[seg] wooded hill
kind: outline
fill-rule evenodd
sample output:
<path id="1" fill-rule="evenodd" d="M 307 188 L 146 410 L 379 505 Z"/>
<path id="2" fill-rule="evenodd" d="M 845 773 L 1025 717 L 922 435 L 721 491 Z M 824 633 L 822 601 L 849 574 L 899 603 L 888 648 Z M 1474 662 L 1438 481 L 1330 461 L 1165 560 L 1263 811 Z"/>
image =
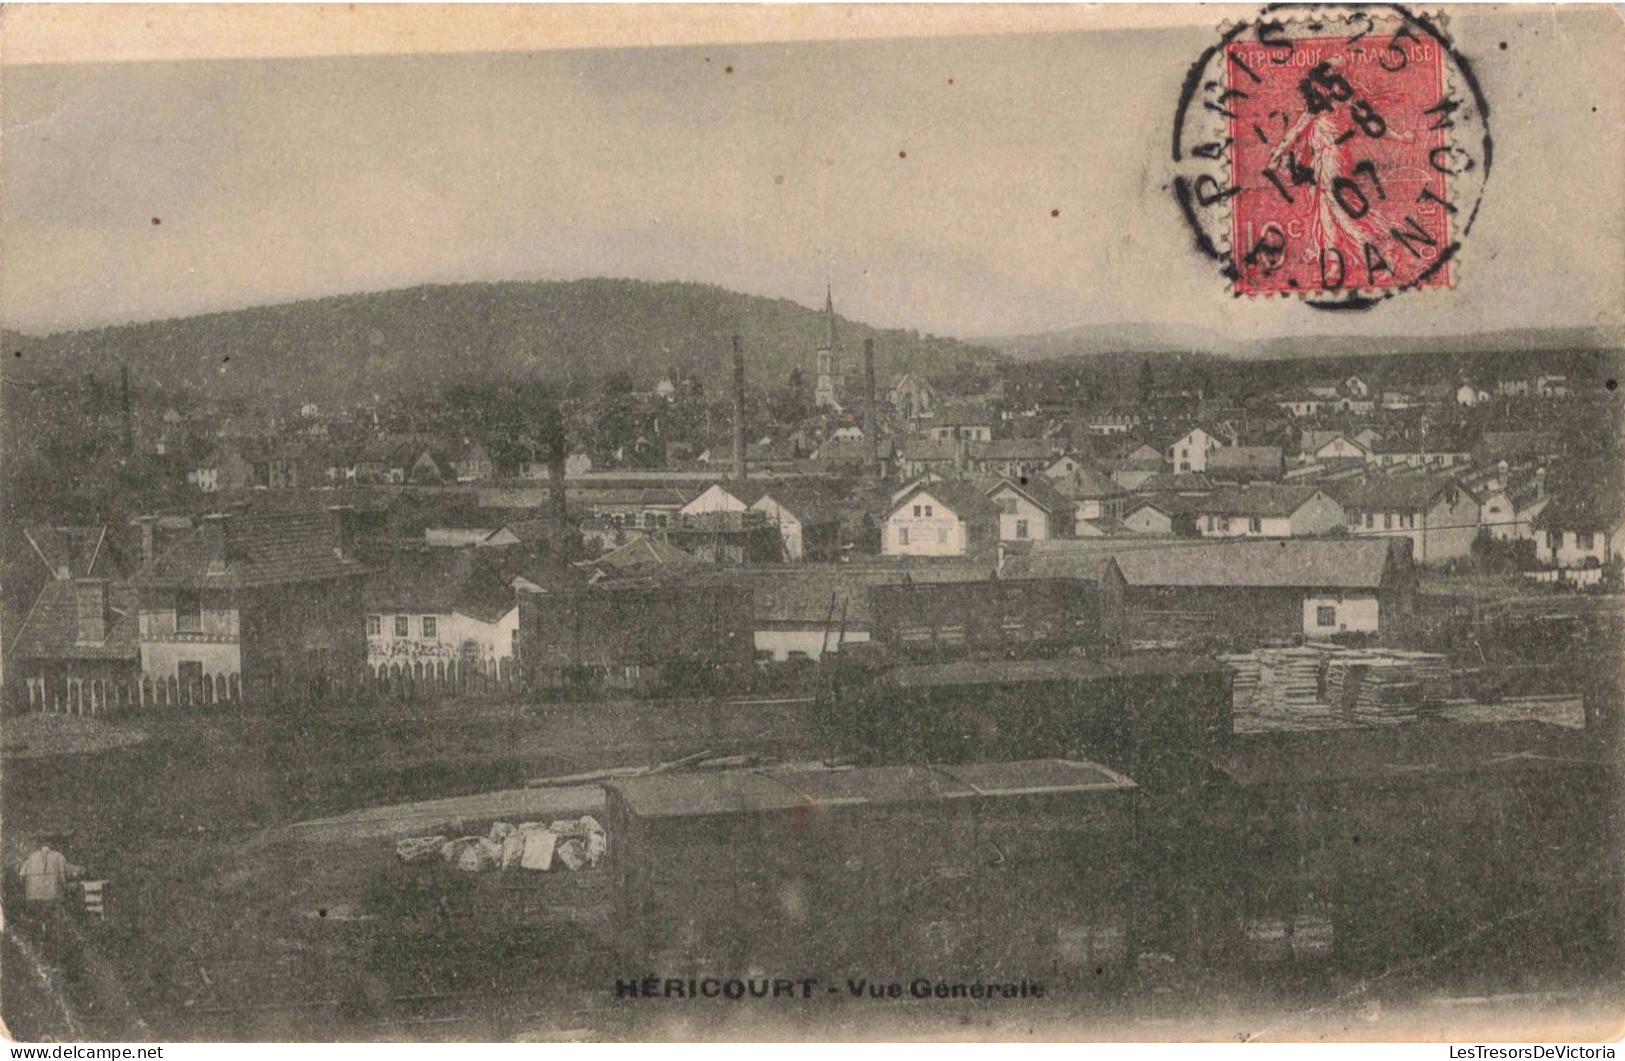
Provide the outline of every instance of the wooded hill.
<path id="1" fill-rule="evenodd" d="M 701 284 L 587 278 L 579 281 L 475 283 L 358 294 L 37 337 L 5 333 L 5 372 L 21 375 L 111 373 L 128 364 L 132 385 L 225 396 L 309 397 L 323 402 L 432 392 L 459 382 L 539 378 L 562 383 L 627 370 L 639 388 L 651 388 L 665 373 L 693 375 L 712 391 L 728 384 L 731 335 L 743 336 L 748 376 L 755 386 L 778 386 L 798 366 L 810 382 L 823 325 L 821 311 L 787 300 L 756 297 Z M 836 332 L 839 359 L 849 372 L 861 372 L 862 341 L 875 338 L 879 379 L 905 370 L 940 375 L 1001 359 L 993 350 L 909 331 L 876 329 L 839 317 Z"/>

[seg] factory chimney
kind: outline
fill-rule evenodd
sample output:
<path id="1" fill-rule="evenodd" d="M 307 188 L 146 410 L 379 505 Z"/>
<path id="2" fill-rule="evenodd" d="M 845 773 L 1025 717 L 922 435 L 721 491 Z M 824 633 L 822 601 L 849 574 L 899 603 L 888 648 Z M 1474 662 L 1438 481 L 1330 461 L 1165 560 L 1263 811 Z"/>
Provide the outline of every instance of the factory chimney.
<path id="1" fill-rule="evenodd" d="M 732 338 L 733 366 L 733 474 L 735 480 L 743 482 L 747 477 L 745 450 L 745 372 L 741 337 L 735 334 Z"/>
<path id="2" fill-rule="evenodd" d="M 870 475 L 877 478 L 881 475 L 878 453 L 875 407 L 877 400 L 874 355 L 874 342 L 872 337 L 864 339 L 864 353 L 865 393 L 863 429 L 867 447 L 867 469 Z"/>

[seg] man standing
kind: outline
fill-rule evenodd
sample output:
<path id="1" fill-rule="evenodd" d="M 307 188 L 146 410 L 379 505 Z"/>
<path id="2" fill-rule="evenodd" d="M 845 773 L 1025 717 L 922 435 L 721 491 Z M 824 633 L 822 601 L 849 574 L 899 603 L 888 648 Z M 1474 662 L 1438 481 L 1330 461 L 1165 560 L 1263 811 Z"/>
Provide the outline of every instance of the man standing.
<path id="1" fill-rule="evenodd" d="M 18 871 L 23 881 L 25 902 L 30 909 L 43 912 L 46 908 L 43 904 L 61 903 L 67 883 L 83 874 L 83 868 L 69 863 L 66 857 L 46 844 L 42 845 L 25 859 Z"/>

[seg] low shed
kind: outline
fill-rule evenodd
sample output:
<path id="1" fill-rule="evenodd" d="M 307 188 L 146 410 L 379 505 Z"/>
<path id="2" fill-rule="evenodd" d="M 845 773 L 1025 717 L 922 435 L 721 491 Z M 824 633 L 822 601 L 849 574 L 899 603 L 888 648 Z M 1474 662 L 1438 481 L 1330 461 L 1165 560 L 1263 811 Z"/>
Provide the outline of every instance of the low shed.
<path id="1" fill-rule="evenodd" d="M 861 969 L 872 979 L 904 981 L 922 968 L 941 975 L 1008 969 L 1116 972 L 1132 952 L 1133 782 L 1091 761 L 1045 760 L 953 766 L 899 766 L 657 775 L 608 783 L 607 819 L 621 904 L 617 916 L 624 947 L 666 977 L 701 977 L 759 968 L 794 977 Z"/>

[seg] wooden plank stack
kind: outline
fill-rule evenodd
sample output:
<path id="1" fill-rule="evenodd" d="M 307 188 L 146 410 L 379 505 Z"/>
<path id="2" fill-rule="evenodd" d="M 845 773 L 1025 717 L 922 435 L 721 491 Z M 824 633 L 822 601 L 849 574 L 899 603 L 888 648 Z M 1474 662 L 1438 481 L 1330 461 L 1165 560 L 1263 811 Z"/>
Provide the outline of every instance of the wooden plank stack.
<path id="1" fill-rule="evenodd" d="M 1329 644 L 1312 644 L 1297 648 L 1261 648 L 1249 653 L 1220 656 L 1235 673 L 1233 705 L 1236 713 L 1314 727 L 1323 724 L 1391 725 L 1435 714 L 1443 707 L 1450 687 L 1448 665 L 1443 655 L 1381 648 L 1351 649 Z"/>

